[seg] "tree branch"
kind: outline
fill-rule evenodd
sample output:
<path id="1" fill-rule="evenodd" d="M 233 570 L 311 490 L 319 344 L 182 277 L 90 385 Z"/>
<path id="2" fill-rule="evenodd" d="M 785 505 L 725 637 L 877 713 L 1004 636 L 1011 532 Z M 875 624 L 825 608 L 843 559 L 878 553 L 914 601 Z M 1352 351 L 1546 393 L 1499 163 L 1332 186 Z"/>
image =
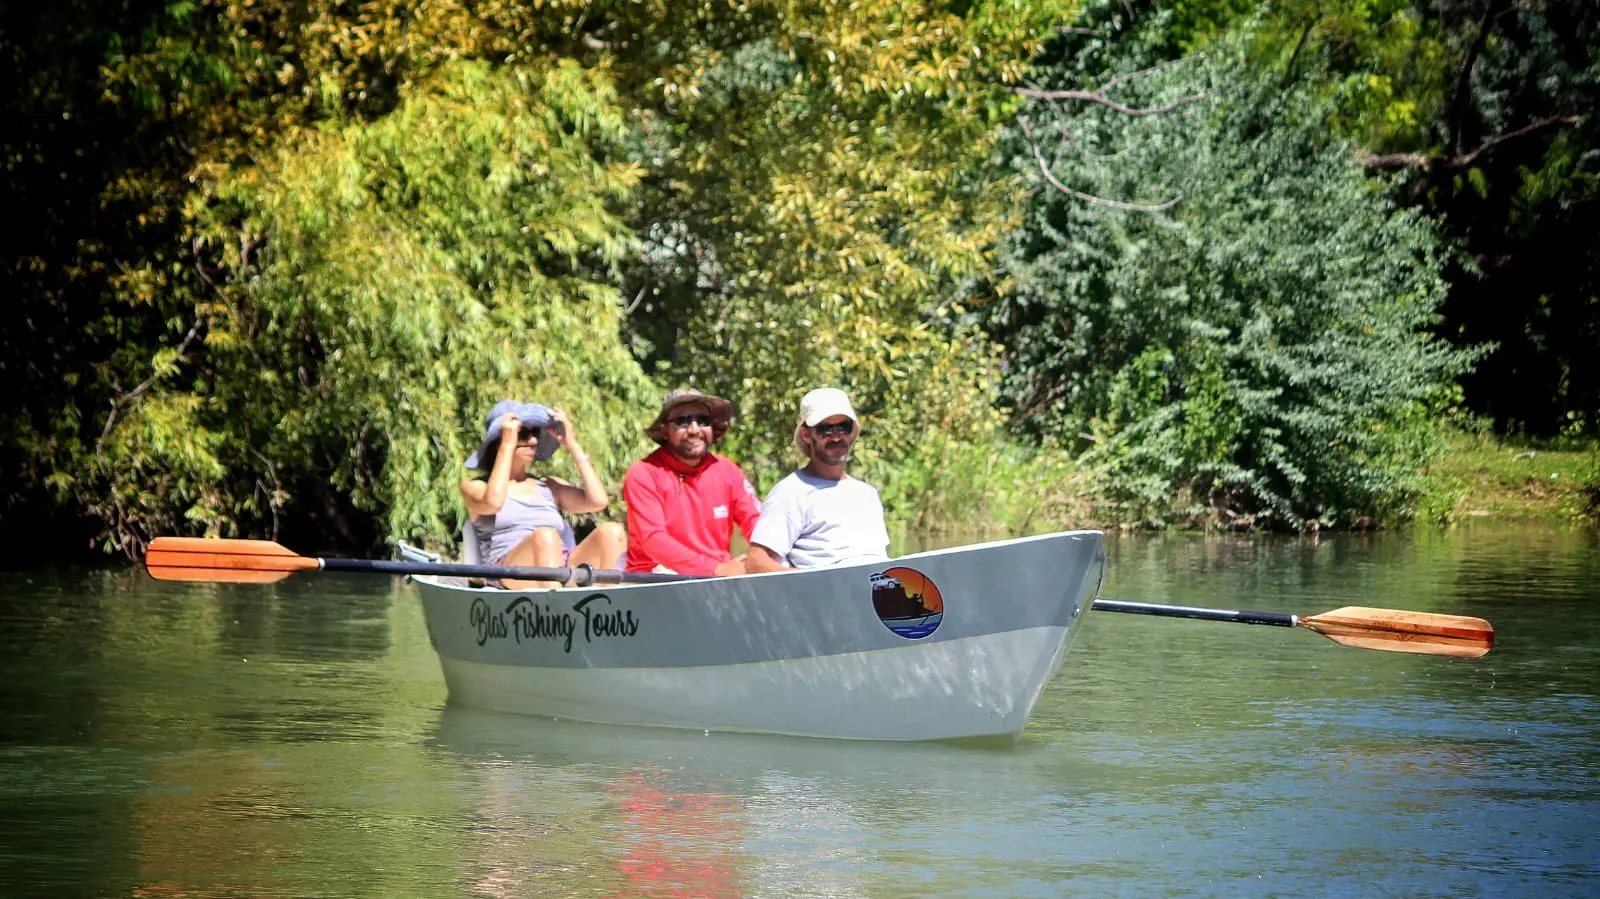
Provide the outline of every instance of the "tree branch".
<path id="1" fill-rule="evenodd" d="M 101 433 L 96 443 L 96 453 L 97 461 L 103 462 L 103 444 L 111 430 L 121 407 L 133 401 L 154 384 L 161 374 L 159 369 L 132 390 L 112 398 L 110 402 L 111 409 Z M 201 318 L 197 318 L 180 344 L 177 350 L 177 361 L 183 360 L 191 343 L 197 338 L 205 320 Z"/>
<path id="2" fill-rule="evenodd" d="M 1135 108 L 1111 99 L 1096 91 L 1064 90 L 1045 90 L 1019 87 L 1010 89 L 1011 92 L 1029 99 L 1081 100 L 1098 103 L 1121 113 L 1133 116 L 1147 116 L 1165 113 L 1205 98 L 1207 94 L 1203 93 L 1181 98 L 1162 107 L 1144 108 Z"/>
<path id="3" fill-rule="evenodd" d="M 1058 101 L 1051 98 L 1045 98 L 1055 116 L 1053 124 L 1055 132 L 1062 138 L 1063 143 L 1067 144 L 1087 158 L 1101 160 L 1115 159 L 1125 154 L 1126 149 L 1110 154 L 1100 154 L 1091 152 L 1079 142 L 1067 126 L 1067 117 Z M 1060 146 L 1050 161 L 1052 171 L 1059 158 Z M 1027 87 L 1039 89 L 1037 84 L 1028 81 Z"/>
<path id="4" fill-rule="evenodd" d="M 1450 147 L 1453 154 L 1459 156 L 1467 109 L 1469 104 L 1470 80 L 1478 58 L 1484 48 L 1498 10 L 1508 0 L 1486 0 L 1484 12 L 1477 33 L 1464 58 L 1458 73 L 1452 102 Z"/>
<path id="5" fill-rule="evenodd" d="M 1306 45 L 1312 32 L 1320 22 L 1320 17 L 1313 17 L 1306 24 L 1299 37 L 1288 61 L 1285 66 L 1283 82 L 1288 83 L 1293 75 L 1298 58 Z"/>
<path id="6" fill-rule="evenodd" d="M 638 307 L 648 290 L 649 285 L 647 281 L 641 288 L 633 300 L 624 310 L 624 316 L 629 315 Z"/>
<path id="7" fill-rule="evenodd" d="M 1192 56 L 1166 61 L 1144 69 L 1116 76 L 1101 85 L 1097 92 L 1102 93 L 1120 84 L 1126 83 L 1187 62 L 1202 60 L 1206 58 L 1206 53 L 1199 53 Z"/>
<path id="8" fill-rule="evenodd" d="M 1016 119 L 1038 164 L 1040 172 L 1049 184 L 1064 193 L 1090 203 L 1128 211 L 1157 212 L 1171 208 L 1184 198 L 1181 193 L 1172 199 L 1158 204 L 1128 203 L 1105 198 L 1079 191 L 1064 184 L 1052 173 L 1024 117 L 1019 115 Z"/>
<path id="9" fill-rule="evenodd" d="M 1489 139 L 1473 151 L 1464 155 L 1450 153 L 1442 154 L 1409 153 L 1393 154 L 1373 154 L 1361 148 L 1354 149 L 1356 156 L 1364 166 L 1370 169 L 1391 170 L 1418 167 L 1428 172 L 1458 170 L 1469 167 L 1502 144 L 1552 127 L 1577 123 L 1583 119 L 1581 115 L 1568 115 L 1547 118 Z"/>

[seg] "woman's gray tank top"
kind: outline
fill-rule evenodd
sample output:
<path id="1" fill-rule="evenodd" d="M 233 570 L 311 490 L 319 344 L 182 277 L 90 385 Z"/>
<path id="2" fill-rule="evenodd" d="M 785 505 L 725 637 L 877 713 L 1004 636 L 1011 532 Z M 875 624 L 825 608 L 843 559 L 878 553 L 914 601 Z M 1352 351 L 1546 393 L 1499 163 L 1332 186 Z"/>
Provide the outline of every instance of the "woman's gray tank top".
<path id="1" fill-rule="evenodd" d="M 478 538 L 480 557 L 490 564 L 500 564 L 511 550 L 538 527 L 552 527 L 560 533 L 564 549 L 569 554 L 575 546 L 574 534 L 569 524 L 562 516 L 552 492 L 543 482 L 535 482 L 535 495 L 528 497 L 508 495 L 505 503 L 497 514 L 474 517 L 473 522 Z"/>

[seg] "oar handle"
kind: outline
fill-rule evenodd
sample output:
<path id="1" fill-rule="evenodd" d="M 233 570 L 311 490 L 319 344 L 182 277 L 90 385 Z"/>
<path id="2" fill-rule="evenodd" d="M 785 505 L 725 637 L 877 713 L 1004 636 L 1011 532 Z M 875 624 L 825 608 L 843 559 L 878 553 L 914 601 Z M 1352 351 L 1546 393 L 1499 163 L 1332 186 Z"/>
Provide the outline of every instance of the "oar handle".
<path id="1" fill-rule="evenodd" d="M 538 580 L 565 583 L 572 580 L 576 586 L 588 586 L 597 583 L 660 583 L 699 579 L 691 575 L 597 569 L 587 565 L 554 568 L 526 566 L 501 566 L 446 563 L 423 563 L 407 561 L 318 558 L 319 567 L 325 571 L 378 572 L 400 575 L 434 575 L 492 579 Z"/>
<path id="2" fill-rule="evenodd" d="M 1297 615 L 1282 613 L 1208 608 L 1124 601 L 1109 599 L 1095 599 L 1092 605 L 1092 610 L 1230 622 L 1268 626 L 1295 627 L 1300 623 Z"/>

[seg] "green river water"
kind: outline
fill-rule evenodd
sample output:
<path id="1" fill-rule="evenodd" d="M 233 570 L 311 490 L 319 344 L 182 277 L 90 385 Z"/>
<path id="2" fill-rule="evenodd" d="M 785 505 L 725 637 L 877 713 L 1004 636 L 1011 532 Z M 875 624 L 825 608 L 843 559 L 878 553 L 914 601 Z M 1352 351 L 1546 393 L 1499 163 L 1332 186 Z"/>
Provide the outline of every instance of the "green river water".
<path id="1" fill-rule="evenodd" d="M 1496 625 L 1498 647 L 1479 661 L 1346 649 L 1305 631 L 1094 612 L 1016 745 L 875 744 L 580 725 L 450 707 L 412 585 L 377 575 L 303 575 L 274 586 L 172 585 L 132 571 L 0 573 L 0 896 L 275 897 L 1582 896 L 1600 893 L 1600 542 L 1584 531 L 1481 527 L 1450 532 L 1292 540 L 1186 536 L 1113 538 L 1106 597 L 1311 614 L 1353 604 L 1478 615 Z"/>

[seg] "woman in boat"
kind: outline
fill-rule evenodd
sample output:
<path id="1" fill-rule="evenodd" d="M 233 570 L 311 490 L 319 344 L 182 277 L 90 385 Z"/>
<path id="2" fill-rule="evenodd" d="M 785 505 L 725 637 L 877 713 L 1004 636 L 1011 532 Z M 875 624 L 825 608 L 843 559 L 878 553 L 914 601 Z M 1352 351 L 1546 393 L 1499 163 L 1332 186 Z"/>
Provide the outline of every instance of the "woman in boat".
<path id="1" fill-rule="evenodd" d="M 573 530 L 563 515 L 602 511 L 608 504 L 608 494 L 577 439 L 563 411 L 541 405 L 502 400 L 488 415 L 486 437 L 465 466 L 486 473 L 464 479 L 459 486 L 477 538 L 480 558 L 488 564 L 511 566 L 570 567 L 586 563 L 597 568 L 616 568 L 626 548 L 626 529 L 616 522 L 602 522 L 580 543 L 575 543 Z M 547 460 L 563 447 L 572 455 L 582 479 L 577 487 L 559 478 L 534 476 L 528 469 L 533 462 Z M 505 579 L 503 585 L 510 588 L 558 586 L 554 582 Z"/>

